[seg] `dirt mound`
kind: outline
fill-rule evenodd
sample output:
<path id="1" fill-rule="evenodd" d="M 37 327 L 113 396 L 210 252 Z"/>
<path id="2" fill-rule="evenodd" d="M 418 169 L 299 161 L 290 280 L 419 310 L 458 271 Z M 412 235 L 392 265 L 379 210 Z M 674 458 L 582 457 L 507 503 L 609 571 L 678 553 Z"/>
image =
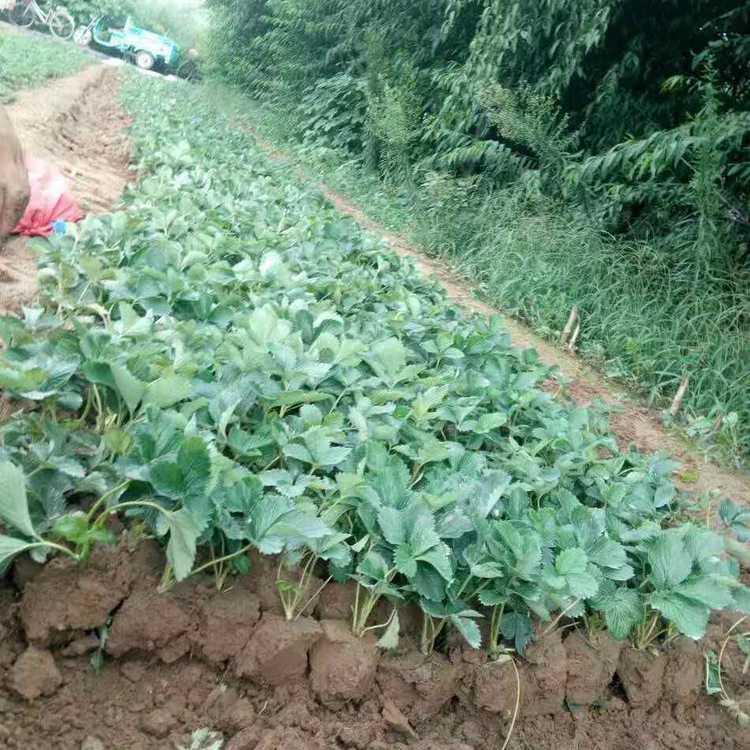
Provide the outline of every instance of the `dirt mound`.
<path id="1" fill-rule="evenodd" d="M 230 590 L 218 593 L 210 578 L 183 583 L 165 595 L 156 591 L 162 559 L 158 546 L 150 542 L 131 552 L 124 541 L 117 549 L 99 551 L 87 568 L 78 569 L 66 561 L 56 561 L 41 570 L 18 565 L 17 588 L 0 586 L 0 748 L 51 750 L 180 748 L 195 730 L 206 728 L 222 733 L 229 750 L 353 748 L 357 750 L 495 750 L 504 740 L 517 699 L 515 671 L 510 661 L 491 662 L 486 654 L 457 645 L 427 657 L 418 652 L 407 635 L 396 652 L 382 653 L 371 638 L 355 639 L 345 619 L 304 617 L 289 621 L 263 606 L 257 590 L 271 591 L 275 572 L 233 581 Z M 691 750 L 739 750 L 750 746 L 750 730 L 743 730 L 702 690 L 703 656 L 697 644 L 681 639 L 659 655 L 627 649 L 607 636 L 556 631 L 538 640 L 518 663 L 521 685 L 521 713 L 511 747 L 538 750 L 576 748 L 583 750 L 682 750 L 689 739 Z M 325 613 L 345 612 L 349 594 L 346 586 L 321 598 Z"/>

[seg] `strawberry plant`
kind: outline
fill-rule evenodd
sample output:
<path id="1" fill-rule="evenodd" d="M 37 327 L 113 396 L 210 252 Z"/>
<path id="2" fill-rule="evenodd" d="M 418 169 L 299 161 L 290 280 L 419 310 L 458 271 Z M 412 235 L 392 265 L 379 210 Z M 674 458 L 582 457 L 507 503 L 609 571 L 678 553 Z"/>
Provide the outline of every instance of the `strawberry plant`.
<path id="1" fill-rule="evenodd" d="M 56 237 L 40 245 L 43 306 L 1 321 L 0 387 L 29 407 L 1 427 L 0 471 L 9 490 L 0 501 L 0 566 L 25 551 L 40 559 L 63 553 L 84 564 L 93 545 L 113 541 L 106 522 L 114 514 L 164 542 L 168 559 L 163 585 L 211 570 L 220 583 L 231 573 L 247 573 L 249 550 L 279 557 L 278 589 L 287 618 L 295 619 L 328 580 L 357 582 L 354 633 L 385 627 L 384 642 L 392 648 L 402 603 L 417 603 L 424 614 L 422 648 L 429 653 L 453 627 L 473 646 L 523 651 L 539 620 L 552 629 L 564 618 L 603 621 L 614 635 L 645 646 L 679 633 L 699 639 L 713 609 L 750 610 L 750 591 L 740 584 L 737 565 L 724 555 L 722 536 L 677 520 L 682 500 L 671 481 L 672 463 L 660 457 L 620 451 L 599 412 L 562 404 L 542 388 L 550 373 L 533 351 L 513 349 L 500 319 L 469 318 L 451 306 L 441 290 L 338 213 L 316 192 L 301 186 L 189 88 L 170 89 L 161 82 L 139 82 L 128 89 L 142 178 L 127 197 L 126 211 L 87 220 L 73 236 Z M 383 599 L 393 613 L 386 622 L 371 623 Z M 738 529 L 744 519 L 727 506 L 724 516 Z M 482 644 L 482 619 L 488 620 L 489 638 Z"/>

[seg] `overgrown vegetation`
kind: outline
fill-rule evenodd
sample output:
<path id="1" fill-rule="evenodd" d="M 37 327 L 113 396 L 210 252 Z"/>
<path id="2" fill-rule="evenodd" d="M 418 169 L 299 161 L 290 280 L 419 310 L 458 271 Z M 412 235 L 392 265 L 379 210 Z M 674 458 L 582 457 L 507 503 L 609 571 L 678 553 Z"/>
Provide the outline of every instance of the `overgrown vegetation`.
<path id="1" fill-rule="evenodd" d="M 54 41 L 41 39 L 35 40 L 33 47 L 29 45 L 28 39 L 14 34 L 0 32 L 0 103 L 10 103 L 15 93 L 20 90 L 33 88 L 41 85 L 50 79 L 71 75 L 92 62 L 90 58 L 73 46 Z"/>
<path id="2" fill-rule="evenodd" d="M 209 0 L 214 12 L 212 47 L 216 72 L 284 114 L 286 127 L 308 143 L 321 144 L 383 178 L 399 210 L 407 204 L 415 236 L 433 251 L 454 261 L 494 301 L 553 336 L 560 333 L 574 304 L 582 313 L 581 349 L 609 372 L 642 385 L 656 404 L 668 404 L 685 376 L 691 377 L 684 410 L 692 430 L 739 463 L 750 449 L 750 382 L 745 364 L 749 359 L 748 163 L 749 95 L 745 73 L 749 54 L 750 9 L 731 0 L 648 3 L 638 0 L 546 0 L 537 4 L 511 0 L 434 0 L 424 3 L 323 0 Z"/>
<path id="3" fill-rule="evenodd" d="M 453 627 L 474 647 L 524 650 L 539 619 L 548 631 L 568 617 L 646 648 L 681 634 L 700 639 L 713 609 L 750 610 L 750 590 L 739 582 L 737 563 L 723 554 L 724 539 L 708 528 L 683 521 L 683 502 L 669 478 L 674 466 L 663 458 L 620 452 L 599 412 L 565 406 L 541 388 L 550 374 L 533 351 L 513 350 L 499 320 L 463 317 L 440 290 L 333 210 L 321 196 L 297 185 L 283 166 L 271 164 L 257 146 L 202 100 L 200 88 L 140 80 L 128 88 L 142 181 L 127 197 L 126 211 L 85 221 L 78 232 L 40 244 L 43 306 L 0 321 L 0 334 L 7 348 L 0 358 L 0 386 L 26 407 L 1 428 L 0 568 L 24 552 L 39 560 L 61 553 L 85 564 L 93 545 L 112 541 L 107 519 L 122 514 L 136 532 L 164 540 L 168 561 L 164 586 L 198 572 L 214 572 L 221 583 L 228 565 L 244 573 L 249 549 L 282 557 L 286 567 L 310 573 L 359 584 L 352 629 L 364 634 L 380 601 L 418 603 L 424 614 L 422 648 L 429 653 Z M 282 566 L 278 577 L 284 610 L 291 619 L 304 611 L 308 596 L 288 582 Z M 745 533 L 743 512 L 726 504 L 721 513 L 727 526 Z M 489 641 L 481 642 L 479 620 L 491 622 Z M 391 644 L 398 620 L 381 623 Z"/>

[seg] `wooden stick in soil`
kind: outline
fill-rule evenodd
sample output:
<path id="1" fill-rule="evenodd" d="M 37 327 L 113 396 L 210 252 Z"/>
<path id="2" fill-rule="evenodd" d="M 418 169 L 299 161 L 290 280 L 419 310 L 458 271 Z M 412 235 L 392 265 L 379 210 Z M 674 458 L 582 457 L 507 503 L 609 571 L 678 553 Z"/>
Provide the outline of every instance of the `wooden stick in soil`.
<path id="1" fill-rule="evenodd" d="M 685 376 L 682 381 L 672 402 L 669 412 L 672 417 L 676 417 L 680 410 L 689 385 L 689 376 Z"/>
<path id="2" fill-rule="evenodd" d="M 567 347 L 570 352 L 575 352 L 575 347 L 581 331 L 581 325 L 578 321 L 574 332 Z"/>
<path id="3" fill-rule="evenodd" d="M 573 306 L 567 322 L 565 327 L 561 335 L 560 339 L 560 343 L 564 345 L 568 339 L 578 319 L 578 306 Z"/>

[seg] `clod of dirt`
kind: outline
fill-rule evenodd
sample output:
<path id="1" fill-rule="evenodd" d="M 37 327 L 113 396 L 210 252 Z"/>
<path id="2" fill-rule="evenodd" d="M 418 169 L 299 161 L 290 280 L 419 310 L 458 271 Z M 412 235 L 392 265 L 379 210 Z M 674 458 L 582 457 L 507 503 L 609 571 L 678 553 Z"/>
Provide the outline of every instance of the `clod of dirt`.
<path id="1" fill-rule="evenodd" d="M 262 734 L 262 730 L 258 727 L 255 726 L 244 729 L 232 738 L 226 747 L 226 750 L 256 750 Z"/>
<path id="2" fill-rule="evenodd" d="M 82 744 L 80 750 L 105 750 L 104 743 L 99 739 L 95 737 L 87 737 Z"/>
<path id="3" fill-rule="evenodd" d="M 389 698 L 409 718 L 415 721 L 430 718 L 440 712 L 443 707 L 456 696 L 464 666 L 452 664 L 443 656 L 436 653 L 427 658 L 415 650 L 404 654 L 391 654 L 381 659 L 376 680 L 385 697 Z"/>
<path id="4" fill-rule="evenodd" d="M 514 709 L 516 700 L 517 684 L 512 664 L 508 660 L 503 662 L 490 662 L 477 667 L 475 673 L 473 696 L 473 702 L 479 708 L 494 714 L 500 714 L 506 719 L 510 719 Z"/>
<path id="5" fill-rule="evenodd" d="M 275 614 L 264 613 L 246 646 L 235 659 L 235 670 L 238 676 L 260 680 L 271 685 L 278 685 L 305 677 L 308 667 L 308 653 L 312 645 L 318 641 L 323 632 L 317 621 L 307 618 L 289 621 Z"/>
<path id="6" fill-rule="evenodd" d="M 63 679 L 56 665 L 51 652 L 31 646 L 19 657 L 12 670 L 11 677 L 11 686 L 14 691 L 27 700 L 32 701 L 43 696 L 47 697 L 53 695 L 63 683 Z"/>
<path id="7" fill-rule="evenodd" d="M 111 613 L 129 593 L 132 583 L 129 567 L 122 564 L 122 557 L 117 549 L 99 548 L 83 573 L 73 562 L 61 559 L 53 560 L 37 575 L 29 581 L 24 592 L 20 609 L 20 617 L 28 640 L 40 646 L 69 642 L 79 631 L 96 629 L 105 625 Z"/>
<path id="8" fill-rule="evenodd" d="M 560 631 L 555 631 L 542 637 L 526 649 L 526 663 L 522 663 L 519 668 L 521 678 L 522 708 L 526 716 L 561 713 L 565 711 L 566 688 L 568 671 L 567 655 Z"/>
<path id="9" fill-rule="evenodd" d="M 202 604 L 199 628 L 193 639 L 199 644 L 204 657 L 211 663 L 221 663 L 236 656 L 247 644 L 260 617 L 260 603 L 259 598 L 239 585 L 227 592 L 218 593 Z"/>
<path id="10" fill-rule="evenodd" d="M 582 633 L 574 632 L 564 642 L 567 658 L 567 701 L 569 705 L 585 706 L 604 703 L 608 694 L 608 688 L 614 676 L 623 646 L 622 642 L 616 640 L 606 632 L 594 633 L 587 639 Z"/>
<path id="11" fill-rule="evenodd" d="M 663 654 L 656 654 L 632 648 L 625 648 L 621 654 L 618 665 L 617 672 L 628 699 L 631 708 L 649 709 L 654 707 L 659 701 L 663 692 L 664 676 L 668 658 Z"/>
<path id="12" fill-rule="evenodd" d="M 191 616 L 172 595 L 162 595 L 151 589 L 144 589 L 133 593 L 125 602 L 114 618 L 106 649 L 109 654 L 115 657 L 120 657 L 132 651 L 152 652 L 178 643 L 181 651 L 185 642 L 178 639 L 190 629 L 192 624 Z M 174 655 L 166 651 L 166 664 L 175 660 L 167 657 Z"/>
<path id="13" fill-rule="evenodd" d="M 668 654 L 668 659 L 664 675 L 664 697 L 669 699 L 674 704 L 680 704 L 684 706 L 694 706 L 701 694 L 704 678 L 704 657 L 700 646 L 695 642 L 686 638 L 679 638 L 673 645 Z"/>
<path id="14" fill-rule="evenodd" d="M 382 716 L 387 725 L 393 730 L 410 738 L 417 739 L 418 735 L 400 709 L 389 698 L 384 698 L 383 703 Z"/>
<path id="15" fill-rule="evenodd" d="M 328 619 L 333 620 L 347 620 L 351 618 L 356 597 L 357 584 L 353 581 L 346 583 L 330 583 L 322 591 L 318 599 L 316 615 L 322 620 Z"/>
<path id="16" fill-rule="evenodd" d="M 323 704 L 330 704 L 363 699 L 370 691 L 374 685 L 378 659 L 378 649 L 374 638 L 358 638 L 353 635 L 347 622 L 340 620 L 325 620 L 320 623 L 324 635 L 312 648 L 310 658 L 312 688 Z"/>
<path id="17" fill-rule="evenodd" d="M 143 717 L 141 724 L 142 729 L 150 735 L 160 739 L 167 737 L 172 730 L 177 726 L 177 721 L 170 711 L 163 709 L 157 709 Z"/>

